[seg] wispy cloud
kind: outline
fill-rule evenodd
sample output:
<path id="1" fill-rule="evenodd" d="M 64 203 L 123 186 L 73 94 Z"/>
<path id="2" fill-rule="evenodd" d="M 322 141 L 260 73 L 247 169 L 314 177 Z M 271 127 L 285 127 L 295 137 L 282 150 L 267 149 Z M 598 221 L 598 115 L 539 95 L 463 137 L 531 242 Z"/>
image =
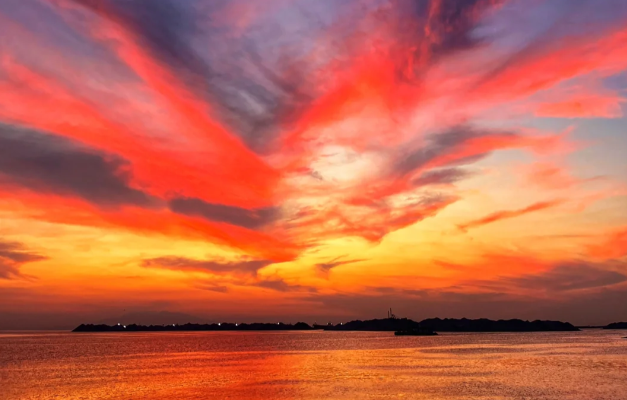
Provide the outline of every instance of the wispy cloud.
<path id="1" fill-rule="evenodd" d="M 0 279 L 4 279 L 31 278 L 24 275 L 20 272 L 20 267 L 25 264 L 40 261 L 47 260 L 48 258 L 35 252 L 29 250 L 27 247 L 20 243 L 0 240 Z"/>
<path id="2" fill-rule="evenodd" d="M 589 245 L 588 248 L 589 253 L 594 257 L 603 258 L 619 258 L 627 256 L 627 229 L 616 229 L 601 236 L 601 240 Z"/>
<path id="3" fill-rule="evenodd" d="M 525 289 L 538 290 L 550 293 L 571 291 L 613 286 L 627 281 L 627 272 L 621 272 L 607 269 L 608 265 L 597 265 L 581 262 L 562 265 L 559 265 L 545 272 L 532 275 L 525 275 L 520 277 L 507 279 L 500 281 L 503 285 L 508 285 Z"/>
<path id="4" fill-rule="evenodd" d="M 471 221 L 458 225 L 461 230 L 465 230 L 478 227 L 500 221 L 506 219 L 514 218 L 528 214 L 541 211 L 558 206 L 564 203 L 564 200 L 558 199 L 555 200 L 535 203 L 521 209 L 513 210 L 508 210 L 498 211 L 476 220 Z"/>
<path id="5" fill-rule="evenodd" d="M 185 198 L 174 198 L 169 201 L 169 206 L 172 211 L 180 214 L 200 216 L 209 220 L 217 222 L 223 222 L 251 229 L 255 229 L 271 223 L 280 218 L 280 210 L 275 207 L 269 207 L 250 210 L 238 207 L 208 203 L 199 199 Z"/>
<path id="6" fill-rule="evenodd" d="M 367 260 L 363 259 L 345 259 L 346 256 L 341 256 L 333 259 L 327 262 L 319 263 L 315 265 L 315 267 L 319 275 L 328 278 L 329 274 L 333 269 L 338 267 L 344 265 L 362 262 Z"/>
<path id="7" fill-rule="evenodd" d="M 148 268 L 166 269 L 175 271 L 198 272 L 217 274 L 222 274 L 245 275 L 256 276 L 259 270 L 269 265 L 273 264 L 273 261 L 267 260 L 257 260 L 244 258 L 239 260 L 232 261 L 220 260 L 199 260 L 180 257 L 162 257 L 158 258 L 148 259 L 142 261 L 141 266 Z"/>
<path id="8" fill-rule="evenodd" d="M 317 289 L 314 287 L 297 284 L 289 283 L 282 279 L 278 277 L 269 277 L 271 278 L 261 279 L 249 285 L 280 292 L 317 292 Z"/>

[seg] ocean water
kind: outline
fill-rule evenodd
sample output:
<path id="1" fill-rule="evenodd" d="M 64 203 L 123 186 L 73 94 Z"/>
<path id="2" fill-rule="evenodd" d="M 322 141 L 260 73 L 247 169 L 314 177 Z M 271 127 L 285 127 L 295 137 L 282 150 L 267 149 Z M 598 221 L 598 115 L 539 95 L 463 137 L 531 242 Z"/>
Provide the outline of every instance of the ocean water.
<path id="1" fill-rule="evenodd" d="M 586 330 L 581 332 L 504 334 L 444 334 L 434 337 L 395 337 L 392 333 L 374 332 L 204 332 L 176 333 L 76 334 L 61 332 L 0 332 L 0 399 L 358 399 L 566 399 L 589 400 L 598 399 L 627 400 L 627 338 L 627 331 Z"/>

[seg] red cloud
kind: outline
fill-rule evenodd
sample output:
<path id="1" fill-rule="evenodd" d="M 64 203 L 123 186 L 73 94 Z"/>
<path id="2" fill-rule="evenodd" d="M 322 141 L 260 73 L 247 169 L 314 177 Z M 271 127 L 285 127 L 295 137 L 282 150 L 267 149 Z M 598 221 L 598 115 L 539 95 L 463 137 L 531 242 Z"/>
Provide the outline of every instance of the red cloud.
<path id="1" fill-rule="evenodd" d="M 584 37 L 578 36 L 571 36 L 555 42 L 545 41 L 532 44 L 507 60 L 495 71 L 490 72 L 484 81 L 476 89 L 476 94 L 496 99 L 513 100 L 524 96 L 528 96 L 549 88 L 575 77 L 584 75 L 594 71 L 604 75 L 615 73 L 627 67 L 627 54 L 623 50 L 627 44 L 627 30 L 623 28 L 608 32 Z"/>
<path id="2" fill-rule="evenodd" d="M 567 100 L 540 104 L 537 108 L 536 115 L 542 117 L 571 118 L 619 118 L 623 116 L 621 105 L 626 99 L 615 95 L 582 95 Z"/>
<path id="3" fill-rule="evenodd" d="M 519 100 L 596 69 L 603 75 L 627 67 L 627 59 L 621 50 L 627 43 L 627 31 L 619 30 L 584 38 L 568 38 L 563 42 L 535 43 L 511 57 L 488 63 L 494 49 L 475 40 L 471 32 L 484 13 L 495 9 L 500 1 L 434 1 L 428 4 L 425 15 L 413 15 L 414 9 L 399 1 L 367 13 L 357 28 L 347 29 L 342 19 L 313 40 L 331 55 L 314 46 L 310 53 L 294 57 L 316 66 L 296 86 L 300 101 L 298 112 L 273 98 L 268 101 L 275 112 L 270 120 L 278 127 L 268 154 L 259 155 L 221 118 L 220 109 L 201 95 L 210 88 L 209 77 L 167 63 L 143 30 L 110 2 L 57 0 L 53 3 L 82 9 L 93 23 L 81 25 L 68 16 L 67 23 L 108 50 L 140 80 L 137 98 L 126 99 L 131 110 L 144 110 L 145 97 L 150 98 L 152 111 L 169 135 L 157 136 L 141 123 L 121 122 L 90 100 L 68 66 L 65 80 L 6 56 L 3 67 L 9 78 L 0 82 L 0 118 L 66 138 L 127 160 L 129 185 L 164 204 L 187 197 L 216 212 L 236 213 L 217 221 L 207 217 L 212 212 L 178 213 L 168 208 L 103 210 L 69 196 L 61 214 L 48 212 L 45 199 L 24 191 L 15 191 L 39 218 L 61 222 L 118 227 L 135 231 L 217 241 L 269 259 L 290 259 L 308 244 L 327 238 L 350 235 L 376 241 L 393 231 L 434 215 L 460 197 L 452 182 L 436 194 L 418 184 L 418 177 L 440 177 L 443 169 L 474 163 L 494 151 L 520 148 L 537 155 L 565 148 L 565 134 L 533 135 L 516 128 L 446 135 L 454 127 L 472 125 L 473 119 L 498 104 Z M 621 98 L 580 92 L 575 96 L 560 93 L 532 109 L 541 116 L 618 116 Z M 328 147 L 344 150 L 347 158 L 363 158 L 364 174 L 352 174 L 341 165 L 326 177 L 312 166 Z M 270 87 L 281 92 L 290 91 L 283 83 L 295 81 L 290 68 L 277 68 L 269 72 L 259 68 L 263 79 L 251 86 L 269 97 Z M 459 226 L 466 229 L 554 207 L 562 200 L 537 203 L 520 210 L 501 211 Z M 486 74 L 477 84 L 477 73 L 455 68 L 446 68 L 454 55 L 474 53 Z M 571 185 L 568 174 L 546 168 L 534 172 L 533 178 L 555 188 Z M 281 219 L 267 218 L 268 224 L 241 223 L 243 216 L 266 209 L 281 209 Z M 242 90 L 248 109 L 262 108 Z M 252 15 L 239 21 L 238 31 L 246 30 Z M 66 61 L 58 56 L 49 61 L 64 67 Z M 259 62 L 247 60 L 242 69 Z M 286 65 L 301 65 L 291 59 Z M 50 200 L 59 208 L 60 199 Z M 309 87 L 302 97 L 301 87 Z M 469 174 L 458 173 L 459 180 Z"/>

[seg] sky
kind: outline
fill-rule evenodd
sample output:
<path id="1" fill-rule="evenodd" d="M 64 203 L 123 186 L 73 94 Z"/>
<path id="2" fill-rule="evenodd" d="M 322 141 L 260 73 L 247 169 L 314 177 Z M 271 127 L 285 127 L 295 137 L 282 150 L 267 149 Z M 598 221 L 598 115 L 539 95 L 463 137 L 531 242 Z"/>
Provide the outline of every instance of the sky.
<path id="1" fill-rule="evenodd" d="M 389 307 L 398 315 L 417 319 L 437 317 L 552 319 L 595 325 L 627 319 L 627 140 L 627 2 L 620 0 L 205 0 L 0 0 L 0 329 L 55 329 L 132 314 L 136 316 L 167 312 L 205 321 L 339 322 L 357 318 L 384 318 Z"/>

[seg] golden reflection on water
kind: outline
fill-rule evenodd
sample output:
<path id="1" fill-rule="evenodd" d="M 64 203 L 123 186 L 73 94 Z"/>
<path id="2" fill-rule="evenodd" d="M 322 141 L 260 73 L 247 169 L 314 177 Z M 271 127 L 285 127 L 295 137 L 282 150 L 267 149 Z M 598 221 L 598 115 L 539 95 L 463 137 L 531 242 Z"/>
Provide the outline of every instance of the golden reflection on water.
<path id="1" fill-rule="evenodd" d="M 306 332 L 302 333 L 206 333 L 44 334 L 0 335 L 0 363 L 1 399 L 261 399 L 476 399 L 620 399 L 620 392 L 627 400 L 627 341 L 620 338 L 625 332 L 599 331 L 567 333 L 493 334 L 446 334 L 436 337 L 395 337 L 389 333 Z"/>

